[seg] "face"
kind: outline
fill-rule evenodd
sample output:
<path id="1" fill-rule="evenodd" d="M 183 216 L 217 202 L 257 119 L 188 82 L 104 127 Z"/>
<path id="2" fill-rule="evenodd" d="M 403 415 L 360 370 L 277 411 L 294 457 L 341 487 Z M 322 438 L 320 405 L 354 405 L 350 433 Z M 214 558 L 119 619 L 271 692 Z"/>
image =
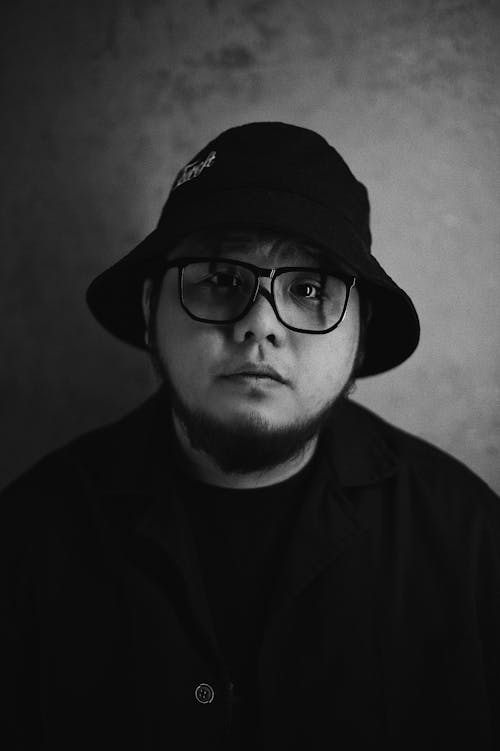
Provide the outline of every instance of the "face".
<path id="1" fill-rule="evenodd" d="M 163 280 L 157 306 L 154 343 L 157 364 L 174 397 L 174 405 L 184 424 L 198 420 L 197 442 L 204 442 L 203 450 L 208 451 L 222 434 L 226 434 L 225 451 L 234 450 L 239 436 L 246 442 L 238 453 L 240 468 L 254 464 L 276 460 L 280 451 L 273 453 L 272 446 L 281 446 L 281 454 L 296 451 L 304 440 L 317 430 L 322 420 L 349 382 L 356 356 L 359 337 L 359 303 L 356 288 L 352 288 L 343 321 L 333 331 L 323 334 L 310 334 L 291 330 L 278 320 L 268 299 L 259 293 L 254 304 L 242 319 L 230 324 L 209 324 L 192 319 L 180 304 L 178 290 L 178 269 L 167 270 Z M 171 254 L 171 260 L 189 256 L 206 257 L 227 257 L 267 268 L 283 266 L 323 267 L 318 249 L 290 238 L 268 232 L 253 233 L 244 230 L 227 232 L 215 239 L 199 233 L 184 239 Z M 145 284 L 143 300 L 145 315 L 148 321 L 150 281 Z M 272 368 L 278 376 L 243 375 L 249 371 Z M 261 289 L 270 290 L 270 278 L 260 278 Z"/>

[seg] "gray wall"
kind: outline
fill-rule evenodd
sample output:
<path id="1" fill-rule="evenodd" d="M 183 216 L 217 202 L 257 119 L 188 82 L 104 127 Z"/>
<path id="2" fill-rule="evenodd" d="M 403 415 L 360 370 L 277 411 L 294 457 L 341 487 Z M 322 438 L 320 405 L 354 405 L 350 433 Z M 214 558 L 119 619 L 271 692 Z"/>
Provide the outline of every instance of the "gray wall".
<path id="1" fill-rule="evenodd" d="M 83 431 L 122 414 L 152 391 L 154 382 L 146 359 L 100 330 L 85 308 L 84 291 L 93 276 L 127 251 L 153 227 L 176 170 L 210 138 L 225 127 L 256 119 L 279 119 L 317 129 L 339 149 L 371 194 L 375 255 L 414 299 L 422 320 L 422 342 L 414 357 L 393 372 L 360 382 L 355 398 L 399 425 L 433 441 L 465 462 L 499 491 L 499 318 L 498 314 L 500 195 L 500 5 L 496 2 L 405 0 L 260 0 L 194 0 L 16 3 L 4 5 L 1 127 L 2 169 L 0 284 L 1 325 L 0 486 L 45 453 Z"/>

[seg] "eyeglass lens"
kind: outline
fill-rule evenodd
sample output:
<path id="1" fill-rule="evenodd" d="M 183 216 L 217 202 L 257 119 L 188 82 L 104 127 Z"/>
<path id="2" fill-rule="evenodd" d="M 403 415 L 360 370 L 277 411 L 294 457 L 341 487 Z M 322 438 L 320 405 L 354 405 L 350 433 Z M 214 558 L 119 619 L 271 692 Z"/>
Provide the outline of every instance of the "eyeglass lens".
<path id="1" fill-rule="evenodd" d="M 182 292 L 184 304 L 194 316 L 216 322 L 224 322 L 233 320 L 243 313 L 253 295 L 257 281 L 256 276 L 251 270 L 237 264 L 221 260 L 210 260 L 205 262 L 191 262 L 184 267 L 182 275 Z M 319 270 L 308 269 L 288 271 L 277 274 L 274 280 L 274 294 L 276 307 L 280 317 L 285 324 L 298 328 L 319 331 L 333 326 L 341 319 L 346 301 L 347 289 L 345 281 Z"/>

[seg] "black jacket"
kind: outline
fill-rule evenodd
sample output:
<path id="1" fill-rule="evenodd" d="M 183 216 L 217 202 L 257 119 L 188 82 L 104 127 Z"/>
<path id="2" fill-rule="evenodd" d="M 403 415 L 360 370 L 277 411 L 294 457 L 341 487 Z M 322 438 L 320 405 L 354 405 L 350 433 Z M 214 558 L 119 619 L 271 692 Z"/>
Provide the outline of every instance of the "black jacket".
<path id="1" fill-rule="evenodd" d="M 260 721 L 246 733 L 255 749 L 487 749 L 500 749 L 500 501 L 479 478 L 445 453 L 393 427 L 359 405 L 343 402 L 319 445 L 317 467 L 289 543 L 255 669 Z M 157 394 L 123 420 L 86 435 L 47 457 L 3 492 L 1 503 L 1 676 L 5 696 L 1 704 L 0 740 L 7 749 L 236 749 L 233 741 L 234 687 L 217 645 L 188 519 L 176 489 L 178 457 L 171 432 L 161 429 L 164 414 Z"/>

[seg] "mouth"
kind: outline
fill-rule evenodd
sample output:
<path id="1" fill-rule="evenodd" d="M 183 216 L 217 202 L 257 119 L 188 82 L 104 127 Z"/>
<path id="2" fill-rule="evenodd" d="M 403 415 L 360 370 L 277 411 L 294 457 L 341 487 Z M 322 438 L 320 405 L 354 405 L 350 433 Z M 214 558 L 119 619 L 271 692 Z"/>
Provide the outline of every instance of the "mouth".
<path id="1" fill-rule="evenodd" d="M 273 368 L 269 366 L 257 368 L 254 367 L 238 369 L 231 373 L 225 374 L 222 377 L 226 379 L 241 380 L 264 383 L 270 383 L 274 382 L 280 384 L 286 384 L 289 382 L 284 378 Z"/>
<path id="2" fill-rule="evenodd" d="M 236 373 L 226 377 L 230 379 L 246 379 L 264 382 L 267 381 L 273 381 L 278 383 L 282 382 L 277 379 L 267 375 L 260 374 L 248 372 L 243 372 L 239 373 Z"/>

